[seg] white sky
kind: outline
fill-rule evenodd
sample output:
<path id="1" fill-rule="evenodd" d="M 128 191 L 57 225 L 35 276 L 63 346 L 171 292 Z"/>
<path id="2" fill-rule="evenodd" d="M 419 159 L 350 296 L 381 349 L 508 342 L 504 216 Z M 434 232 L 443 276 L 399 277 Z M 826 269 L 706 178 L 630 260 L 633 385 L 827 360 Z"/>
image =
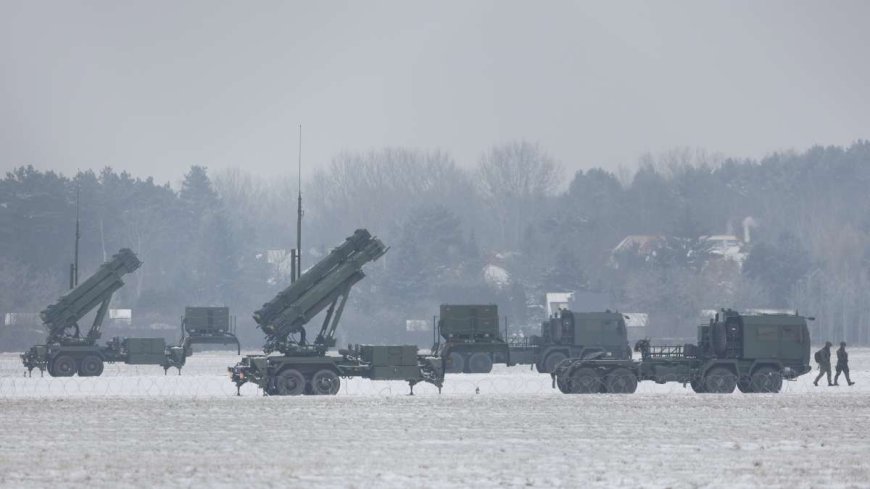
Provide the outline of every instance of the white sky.
<path id="1" fill-rule="evenodd" d="M 66 172 L 108 165 L 175 184 L 191 163 L 211 168 L 240 167 L 268 177 L 295 172 L 298 124 L 304 124 L 304 158 L 309 171 L 343 150 L 366 150 L 389 146 L 447 149 L 463 166 L 473 166 L 481 152 L 494 144 L 521 138 L 539 142 L 568 169 L 633 165 L 640 154 L 687 146 L 731 155 L 756 157 L 781 149 L 803 149 L 814 144 L 844 144 L 870 136 L 870 99 L 867 95 L 870 2 L 558 2 L 289 2 L 137 1 L 41 2 L 2 0 L 0 8 L 0 171 L 26 164 Z"/>

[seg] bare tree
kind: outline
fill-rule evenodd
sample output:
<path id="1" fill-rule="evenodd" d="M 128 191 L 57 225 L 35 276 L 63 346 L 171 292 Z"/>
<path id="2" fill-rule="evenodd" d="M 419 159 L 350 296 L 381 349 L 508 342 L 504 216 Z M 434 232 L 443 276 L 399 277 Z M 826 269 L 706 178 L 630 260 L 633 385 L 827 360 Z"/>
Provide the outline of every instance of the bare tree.
<path id="1" fill-rule="evenodd" d="M 541 208 L 542 201 L 554 192 L 562 181 L 562 168 L 538 144 L 520 141 L 494 147 L 481 157 L 475 174 L 476 182 L 482 198 L 490 204 L 490 209 L 498 215 L 499 232 L 503 246 L 517 248 L 526 227 Z"/>

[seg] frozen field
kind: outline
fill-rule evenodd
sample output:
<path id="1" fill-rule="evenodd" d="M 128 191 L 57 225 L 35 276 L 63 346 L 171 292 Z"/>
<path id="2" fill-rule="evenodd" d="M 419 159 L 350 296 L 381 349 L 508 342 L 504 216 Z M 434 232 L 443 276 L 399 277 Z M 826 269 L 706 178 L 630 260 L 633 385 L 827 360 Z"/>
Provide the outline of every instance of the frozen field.
<path id="1" fill-rule="evenodd" d="M 780 395 L 697 395 L 677 384 L 662 386 L 643 384 L 636 395 L 565 396 L 550 388 L 550 378 L 519 367 L 498 369 L 490 375 L 449 375 L 442 395 L 429 385 L 417 386 L 417 396 L 408 397 L 405 383 L 346 380 L 336 397 L 263 398 L 253 388 L 243 390 L 240 398 L 224 372 L 238 357 L 227 354 L 196 354 L 181 375 L 164 376 L 160 367 L 108 366 L 103 377 L 87 379 L 24 378 L 17 355 L 0 354 L 0 487 L 71 487 L 360 487 L 673 487 L 870 487 L 870 350 L 851 351 L 855 387 L 813 387 L 811 374 L 786 384 Z"/>

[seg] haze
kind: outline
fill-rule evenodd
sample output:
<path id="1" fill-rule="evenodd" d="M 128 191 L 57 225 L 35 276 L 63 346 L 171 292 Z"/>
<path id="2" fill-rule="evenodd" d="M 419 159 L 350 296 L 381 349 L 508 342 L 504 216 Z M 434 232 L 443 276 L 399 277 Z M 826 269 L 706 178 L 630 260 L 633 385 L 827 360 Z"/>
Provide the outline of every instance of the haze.
<path id="1" fill-rule="evenodd" d="M 866 96 L 869 3 L 755 2 L 607 2 L 584 4 L 561 2 L 377 2 L 2 2 L 0 8 L 0 171 L 27 164 L 67 173 L 106 166 L 176 184 L 192 163 L 215 169 L 238 167 L 269 177 L 295 170 L 298 124 L 304 124 L 304 153 L 307 172 L 328 162 L 335 153 L 393 146 L 446 150 L 468 168 L 492 145 L 518 139 L 538 142 L 568 169 L 632 165 L 641 154 L 688 146 L 733 156 L 758 157 L 775 150 L 804 149 L 814 144 L 847 144 L 870 134 L 870 102 Z"/>

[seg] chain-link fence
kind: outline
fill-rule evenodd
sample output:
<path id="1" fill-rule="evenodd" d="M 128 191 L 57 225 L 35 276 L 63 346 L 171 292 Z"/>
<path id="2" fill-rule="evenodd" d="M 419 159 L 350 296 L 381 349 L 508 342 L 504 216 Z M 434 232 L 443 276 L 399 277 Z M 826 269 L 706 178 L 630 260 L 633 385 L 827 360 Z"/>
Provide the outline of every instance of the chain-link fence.
<path id="1" fill-rule="evenodd" d="M 237 361 L 237 356 L 216 353 L 193 356 L 179 374 L 171 369 L 166 376 L 161 367 L 114 364 L 108 365 L 100 377 L 77 377 L 57 378 L 34 371 L 32 376 L 27 376 L 16 355 L 0 354 L 0 399 L 120 396 L 125 397 L 181 397 L 204 398 L 237 396 L 237 390 L 227 373 L 227 368 Z M 600 395 L 608 390 L 608 379 L 600 378 L 585 386 L 554 386 L 551 376 L 538 373 L 526 367 L 511 367 L 497 366 L 490 374 L 447 374 L 441 393 L 431 384 L 421 383 L 414 386 L 414 394 L 422 396 L 461 396 L 470 395 L 503 396 L 516 395 L 533 396 L 565 395 L 560 391 L 578 391 Z M 812 384 L 819 370 L 813 371 L 793 381 L 783 380 L 778 395 L 807 394 L 838 394 L 870 391 L 865 370 L 852 370 L 852 380 L 858 384 L 848 387 L 844 378 L 840 378 L 839 387 L 827 387 L 827 379 L 823 378 L 817 387 Z M 342 378 L 338 396 L 391 396 L 408 395 L 410 391 L 408 383 L 399 381 L 374 381 L 358 378 Z M 639 382 L 634 395 L 708 396 L 718 394 L 696 394 L 691 385 L 683 385 L 676 377 L 661 385 L 650 381 Z M 244 384 L 238 394 L 247 397 L 262 396 L 263 392 L 252 384 Z M 734 392 L 726 395 L 776 395 L 772 394 L 743 394 L 739 386 L 717 384 L 716 388 Z M 856 359 L 870 357 L 869 351 L 857 351 Z"/>

